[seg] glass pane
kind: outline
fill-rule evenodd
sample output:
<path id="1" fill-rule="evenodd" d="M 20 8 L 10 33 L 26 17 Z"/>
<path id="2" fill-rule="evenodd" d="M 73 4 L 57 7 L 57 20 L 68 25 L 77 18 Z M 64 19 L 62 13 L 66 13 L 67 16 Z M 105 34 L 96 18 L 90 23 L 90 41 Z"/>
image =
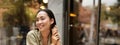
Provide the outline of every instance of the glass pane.
<path id="1" fill-rule="evenodd" d="M 102 7 L 101 10 L 101 20 L 100 24 L 101 22 L 100 27 L 100 34 L 99 32 L 100 40 L 100 44 L 103 45 L 119 45 L 120 43 L 119 44 L 120 40 L 120 33 L 119 35 L 120 29 L 119 30 L 120 22 L 120 17 L 119 19 L 120 15 L 120 12 L 119 14 L 120 10 L 120 0 L 100 0 L 102 1 L 101 4 L 102 2 L 101 7 Z"/>
<path id="2" fill-rule="evenodd" d="M 70 44 L 73 45 L 83 45 L 81 44 L 86 45 L 94 45 L 98 42 L 96 41 L 99 41 L 99 44 L 102 45 L 112 45 L 116 44 L 119 45 L 120 43 L 117 43 L 120 41 L 119 38 L 120 37 L 119 34 L 120 30 L 119 32 L 120 28 L 119 30 L 120 21 L 120 17 L 119 19 L 120 15 L 119 13 L 120 11 L 120 1 L 118 0 L 101 0 L 101 6 L 98 5 L 99 0 L 70 0 L 70 15 L 69 13 L 70 19 L 70 23 L 69 21 L 70 27 Z M 100 12 L 101 10 L 100 20 L 100 24 L 98 24 L 99 7 L 101 7 Z M 99 33 L 99 40 L 95 40 L 97 39 L 97 31 L 98 29 L 96 28 L 99 28 L 100 32 Z M 99 27 L 97 26 L 100 25 Z"/>
<path id="3" fill-rule="evenodd" d="M 71 7 L 70 11 L 70 15 L 69 13 L 70 19 L 70 45 L 95 45 L 96 43 L 96 25 L 95 27 L 96 23 L 96 18 L 97 20 L 96 16 L 97 12 L 96 13 L 97 8 L 94 7 L 97 6 L 96 1 L 94 0 L 71 0 L 70 3 L 70 9 Z"/>

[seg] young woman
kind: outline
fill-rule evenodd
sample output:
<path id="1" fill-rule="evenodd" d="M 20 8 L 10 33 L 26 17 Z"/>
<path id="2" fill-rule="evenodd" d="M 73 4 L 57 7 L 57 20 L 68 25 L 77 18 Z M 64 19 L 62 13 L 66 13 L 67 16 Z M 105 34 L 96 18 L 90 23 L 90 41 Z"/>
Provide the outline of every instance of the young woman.
<path id="1" fill-rule="evenodd" d="M 37 30 L 31 30 L 29 33 L 28 31 L 27 37 L 27 41 L 26 39 L 27 45 L 60 45 L 60 39 L 58 33 L 57 26 L 56 28 L 56 23 L 54 15 L 52 11 L 48 9 L 42 9 L 44 10 L 39 10 L 36 16 L 36 24 Z"/>

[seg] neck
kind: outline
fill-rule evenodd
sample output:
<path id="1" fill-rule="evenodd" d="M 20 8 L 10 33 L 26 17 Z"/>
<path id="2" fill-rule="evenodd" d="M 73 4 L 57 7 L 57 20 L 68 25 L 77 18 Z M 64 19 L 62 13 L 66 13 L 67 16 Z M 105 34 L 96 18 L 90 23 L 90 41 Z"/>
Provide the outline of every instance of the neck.
<path id="1" fill-rule="evenodd" d="M 42 37 L 44 38 L 48 38 L 48 36 L 50 32 L 50 30 L 43 30 L 45 31 L 41 31 Z"/>

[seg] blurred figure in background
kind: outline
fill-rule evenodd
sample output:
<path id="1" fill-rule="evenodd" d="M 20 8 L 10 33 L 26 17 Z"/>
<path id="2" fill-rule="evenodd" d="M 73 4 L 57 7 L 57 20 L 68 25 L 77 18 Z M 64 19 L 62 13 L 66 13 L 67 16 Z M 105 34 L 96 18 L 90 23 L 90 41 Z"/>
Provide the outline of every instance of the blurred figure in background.
<path id="1" fill-rule="evenodd" d="M 78 36 L 79 40 L 82 40 L 76 43 L 78 43 L 78 45 L 81 45 L 81 44 L 85 45 L 93 40 L 92 39 L 94 40 L 95 37 L 94 36 L 95 36 L 95 30 L 94 29 L 92 33 L 90 29 L 91 29 L 91 26 L 92 24 L 91 24 L 91 16 L 92 16 L 92 11 L 89 9 L 88 8 L 82 6 L 82 2 L 83 0 L 79 0 L 79 14 L 78 14 L 78 21 L 80 25 L 79 25 L 79 28 L 81 28 L 81 29 L 79 29 L 80 31 L 79 31 L 79 36 Z M 90 35 L 94 35 L 92 36 L 92 39 L 90 38 L 91 37 Z M 82 43 L 81 42 L 82 42 Z M 81 43 L 81 44 L 80 44 Z"/>
<path id="2" fill-rule="evenodd" d="M 28 22 L 29 20 L 29 26 L 32 26 L 34 24 L 36 13 L 37 15 L 38 10 L 40 10 L 40 7 L 42 3 L 42 0 L 30 0 L 26 2 L 25 5 L 25 12 L 29 19 Z"/>
<path id="3" fill-rule="evenodd" d="M 29 30 L 33 30 L 35 26 L 34 24 L 36 23 L 34 23 L 36 14 L 40 8 L 42 1 L 43 0 L 29 0 L 25 2 L 26 6 L 25 4 L 25 13 L 28 17 L 28 23 L 30 24 L 26 25 L 21 25 L 20 28 L 20 32 L 22 36 L 22 41 L 21 39 L 20 45 L 26 45 L 26 36 Z"/>

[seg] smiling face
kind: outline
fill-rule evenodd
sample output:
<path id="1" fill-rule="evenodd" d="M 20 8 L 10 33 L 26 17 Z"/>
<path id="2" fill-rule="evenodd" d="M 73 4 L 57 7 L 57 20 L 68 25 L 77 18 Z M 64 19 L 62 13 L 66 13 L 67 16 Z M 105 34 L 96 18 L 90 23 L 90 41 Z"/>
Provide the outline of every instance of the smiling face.
<path id="1" fill-rule="evenodd" d="M 41 11 L 37 14 L 36 19 L 36 26 L 39 30 L 40 31 L 50 30 L 51 23 L 52 25 L 54 21 L 54 20 L 49 18 L 48 14 L 44 11 Z"/>

